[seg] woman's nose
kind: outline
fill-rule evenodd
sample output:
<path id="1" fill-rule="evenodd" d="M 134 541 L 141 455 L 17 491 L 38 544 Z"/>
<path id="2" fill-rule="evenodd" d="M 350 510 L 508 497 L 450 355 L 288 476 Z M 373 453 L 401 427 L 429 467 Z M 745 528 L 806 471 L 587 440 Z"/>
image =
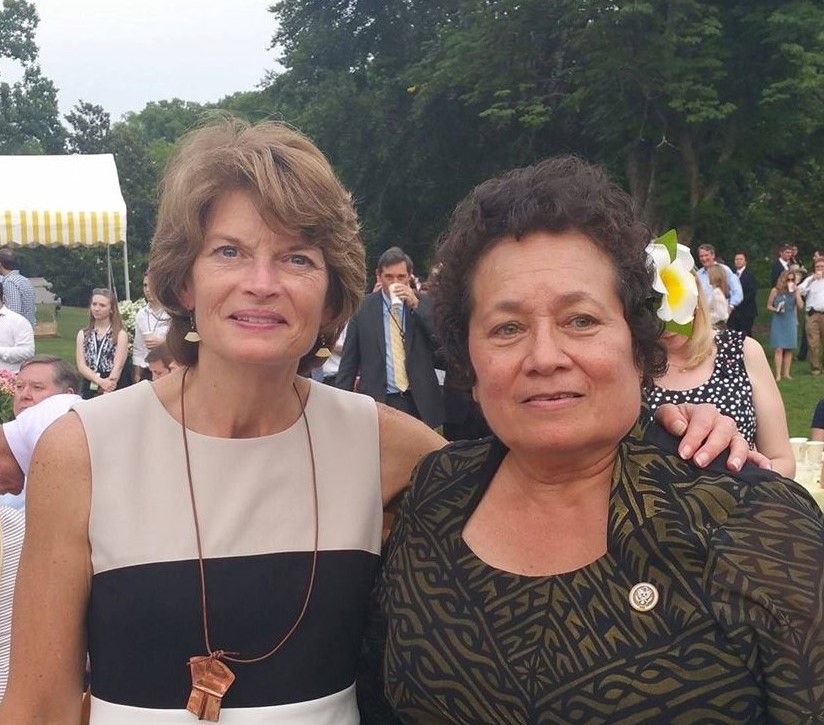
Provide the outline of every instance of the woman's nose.
<path id="1" fill-rule="evenodd" d="M 563 334 L 552 325 L 548 324 L 536 327 L 532 335 L 530 351 L 524 360 L 528 370 L 544 373 L 551 372 L 559 367 L 563 367 L 569 364 L 570 359 L 565 350 Z"/>

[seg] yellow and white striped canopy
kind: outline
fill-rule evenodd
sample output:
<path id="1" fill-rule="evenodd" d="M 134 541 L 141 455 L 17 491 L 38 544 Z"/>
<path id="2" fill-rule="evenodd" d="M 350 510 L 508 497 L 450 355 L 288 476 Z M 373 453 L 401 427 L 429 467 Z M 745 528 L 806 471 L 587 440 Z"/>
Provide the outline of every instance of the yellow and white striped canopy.
<path id="1" fill-rule="evenodd" d="M 96 155 L 32 156 L 0 156 L 0 245 L 11 244 L 27 246 L 89 246 L 125 243 L 127 210 L 120 188 L 114 157 L 110 154 Z"/>

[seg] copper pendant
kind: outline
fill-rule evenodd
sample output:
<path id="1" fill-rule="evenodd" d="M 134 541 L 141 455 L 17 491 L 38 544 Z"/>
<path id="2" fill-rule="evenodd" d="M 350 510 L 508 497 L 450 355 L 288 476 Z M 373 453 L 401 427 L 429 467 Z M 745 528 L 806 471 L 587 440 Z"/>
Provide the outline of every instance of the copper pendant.
<path id="1" fill-rule="evenodd" d="M 194 714 L 201 720 L 217 722 L 219 718 L 222 699 L 235 680 L 235 676 L 231 671 L 228 666 L 218 659 L 220 655 L 216 653 L 212 655 L 190 657 L 188 664 L 191 670 L 192 688 L 186 709 Z"/>

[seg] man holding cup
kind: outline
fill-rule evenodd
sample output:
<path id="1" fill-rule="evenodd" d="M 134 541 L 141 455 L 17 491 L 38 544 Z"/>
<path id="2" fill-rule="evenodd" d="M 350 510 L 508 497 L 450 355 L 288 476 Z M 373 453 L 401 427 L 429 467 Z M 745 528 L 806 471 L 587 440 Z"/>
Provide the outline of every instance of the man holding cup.
<path id="1" fill-rule="evenodd" d="M 352 391 L 359 376 L 358 390 L 378 401 L 418 418 L 434 429 L 442 424 L 444 414 L 442 394 L 435 371 L 433 356 L 437 347 L 430 303 L 425 294 L 420 296 L 410 285 L 412 270 L 412 260 L 397 246 L 384 251 L 379 259 L 376 271 L 376 289 L 364 299 L 358 311 L 350 321 L 335 383 L 337 387 Z"/>
<path id="2" fill-rule="evenodd" d="M 824 338 L 824 258 L 816 258 L 814 265 L 814 272 L 800 284 L 798 288 L 805 300 L 806 317 L 805 328 L 809 351 L 808 355 L 812 375 L 821 375 L 821 364 L 820 351 L 821 343 Z"/>

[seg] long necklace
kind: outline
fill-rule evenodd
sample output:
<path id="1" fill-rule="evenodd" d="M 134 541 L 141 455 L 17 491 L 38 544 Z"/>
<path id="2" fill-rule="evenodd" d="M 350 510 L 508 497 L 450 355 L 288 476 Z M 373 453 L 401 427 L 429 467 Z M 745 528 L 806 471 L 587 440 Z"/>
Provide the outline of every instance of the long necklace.
<path id="1" fill-rule="evenodd" d="M 313 590 L 318 558 L 319 524 L 316 468 L 311 433 L 305 411 L 305 406 L 294 384 L 292 386 L 300 406 L 308 443 L 311 463 L 313 491 L 314 539 L 311 570 L 305 598 L 301 609 L 294 623 L 280 640 L 267 652 L 259 656 L 245 658 L 238 656 L 239 653 L 213 649 L 209 631 L 205 573 L 199 522 L 194 491 L 185 418 L 185 383 L 189 368 L 185 368 L 183 376 L 180 397 L 180 413 L 186 468 L 197 546 L 201 591 L 201 610 L 205 648 L 208 654 L 190 657 L 188 664 L 191 672 L 192 688 L 186 709 L 197 716 L 199 720 L 218 722 L 222 699 L 236 678 L 225 662 L 248 664 L 261 662 L 277 653 L 296 631 L 306 613 Z"/>

